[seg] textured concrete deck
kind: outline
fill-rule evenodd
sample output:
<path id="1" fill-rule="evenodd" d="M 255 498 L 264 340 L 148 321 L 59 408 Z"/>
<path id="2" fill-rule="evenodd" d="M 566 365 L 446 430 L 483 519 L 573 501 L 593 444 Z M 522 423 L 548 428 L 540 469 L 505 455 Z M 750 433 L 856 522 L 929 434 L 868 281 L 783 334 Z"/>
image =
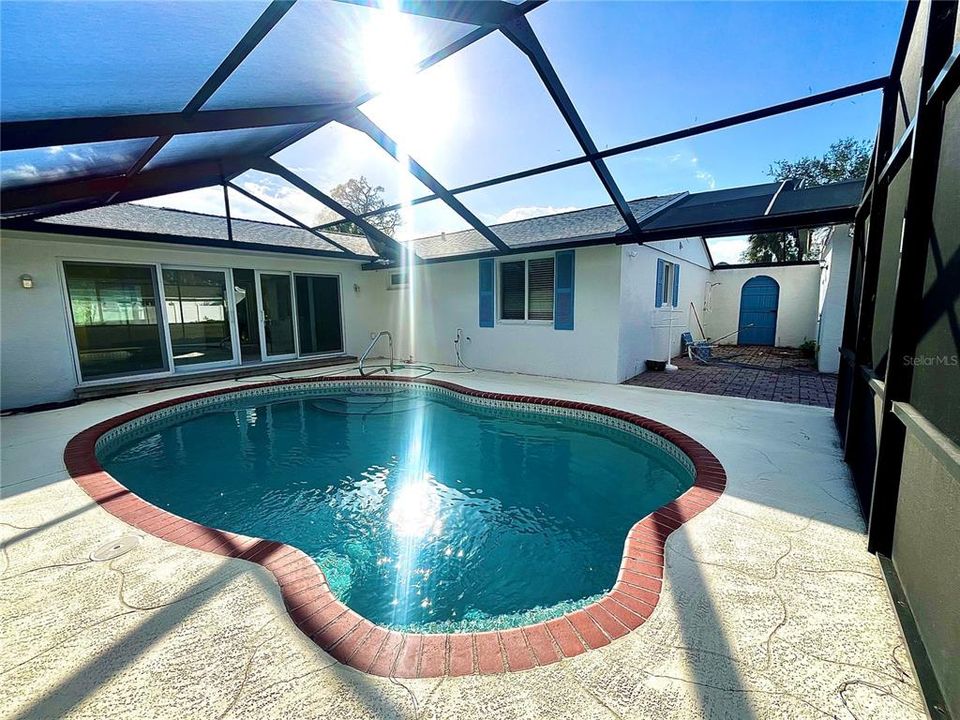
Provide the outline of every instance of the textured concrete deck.
<path id="1" fill-rule="evenodd" d="M 828 412 L 822 408 L 483 372 L 432 376 L 481 389 L 605 404 L 658 419 L 696 438 L 718 456 L 728 473 L 727 491 L 716 504 L 669 537 L 666 547 L 665 585 L 658 608 L 644 626 L 605 647 L 550 666 L 507 675 L 411 680 L 372 677 L 338 664 L 299 632 L 288 617 L 272 577 L 257 565 L 190 550 L 144 535 L 133 551 L 109 562 L 90 561 L 90 553 L 102 543 L 135 531 L 94 504 L 66 475 L 61 453 L 69 437 L 95 422 L 136 407 L 233 382 L 98 401 L 68 409 L 4 418 L 0 423 L 2 498 L 0 502 L 0 717 L 191 717 L 617 718 L 922 718 L 921 699 L 875 559 L 866 552 L 861 522 Z"/>
<path id="2" fill-rule="evenodd" d="M 680 369 L 675 372 L 644 372 L 626 381 L 626 384 L 680 391 L 756 399 L 832 408 L 835 404 L 837 383 L 836 375 L 818 373 L 812 360 L 801 357 L 798 349 L 757 346 L 718 346 L 712 350 L 713 360 L 707 365 L 694 362 L 685 355 L 674 358 L 672 362 Z"/>

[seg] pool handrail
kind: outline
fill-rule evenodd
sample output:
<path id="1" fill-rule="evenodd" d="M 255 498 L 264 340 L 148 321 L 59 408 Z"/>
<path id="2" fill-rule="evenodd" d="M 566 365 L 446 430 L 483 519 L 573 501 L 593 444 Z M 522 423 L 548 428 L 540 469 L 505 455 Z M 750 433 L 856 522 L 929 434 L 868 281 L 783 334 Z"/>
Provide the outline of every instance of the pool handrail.
<path id="1" fill-rule="evenodd" d="M 392 335 L 389 331 L 383 330 L 376 335 L 362 354 L 359 359 L 358 370 L 361 376 L 365 376 L 374 374 L 379 370 L 383 370 L 386 374 L 393 370 L 395 362 L 394 347 Z M 390 351 L 390 362 L 389 367 L 379 367 L 375 368 L 369 373 L 364 371 L 364 362 L 379 340 L 386 335 L 388 340 Z"/>

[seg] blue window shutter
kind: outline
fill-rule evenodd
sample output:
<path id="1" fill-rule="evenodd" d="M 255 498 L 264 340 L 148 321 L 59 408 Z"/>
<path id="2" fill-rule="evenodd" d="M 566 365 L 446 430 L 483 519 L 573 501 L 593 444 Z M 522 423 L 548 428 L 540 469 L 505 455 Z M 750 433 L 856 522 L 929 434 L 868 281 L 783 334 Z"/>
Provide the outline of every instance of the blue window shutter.
<path id="1" fill-rule="evenodd" d="M 554 329 L 559 330 L 574 330 L 574 297 L 575 275 L 575 250 L 565 250 L 556 252 L 555 259 L 555 287 L 554 310 Z"/>
<path id="2" fill-rule="evenodd" d="M 493 259 L 481 259 L 479 262 L 479 327 L 494 327 L 494 281 L 495 263 Z"/>
<path id="3" fill-rule="evenodd" d="M 662 306 L 662 302 L 665 268 L 665 263 L 663 259 L 658 259 L 657 262 L 656 290 L 655 305 L 658 308 Z"/>
<path id="4" fill-rule="evenodd" d="M 673 281 L 673 286 L 672 303 L 673 307 L 678 307 L 679 289 L 680 268 L 679 264 L 674 264 Z"/>

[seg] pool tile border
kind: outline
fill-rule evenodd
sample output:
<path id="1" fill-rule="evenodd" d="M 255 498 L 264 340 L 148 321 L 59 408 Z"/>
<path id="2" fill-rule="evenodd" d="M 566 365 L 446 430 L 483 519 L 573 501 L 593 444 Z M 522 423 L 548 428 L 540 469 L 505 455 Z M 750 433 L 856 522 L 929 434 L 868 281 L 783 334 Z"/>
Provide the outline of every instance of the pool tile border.
<path id="1" fill-rule="evenodd" d="M 336 660 L 366 673 L 385 677 L 426 678 L 521 671 L 554 663 L 609 644 L 641 626 L 652 614 L 658 602 L 663 583 L 665 543 L 670 534 L 716 502 L 726 488 L 726 473 L 717 458 L 696 440 L 662 423 L 622 410 L 582 402 L 481 391 L 438 379 L 336 377 L 289 379 L 216 390 L 165 401 L 113 417 L 80 432 L 67 443 L 63 459 L 73 480 L 104 509 L 135 528 L 182 546 L 257 563 L 275 576 L 289 616 L 299 629 Z M 492 407 L 514 408 L 530 406 L 538 411 L 587 416 L 641 435 L 669 451 L 691 470 L 695 482 L 685 493 L 638 521 L 627 534 L 617 583 L 598 601 L 552 620 L 507 630 L 457 634 L 402 633 L 375 625 L 336 599 L 318 565 L 300 549 L 275 541 L 245 536 L 194 523 L 153 505 L 127 489 L 101 468 L 96 454 L 98 446 L 124 429 L 162 417 L 190 404 L 201 407 L 229 396 L 274 393 L 278 387 L 305 389 L 358 383 L 391 385 L 404 384 L 437 388 Z"/>

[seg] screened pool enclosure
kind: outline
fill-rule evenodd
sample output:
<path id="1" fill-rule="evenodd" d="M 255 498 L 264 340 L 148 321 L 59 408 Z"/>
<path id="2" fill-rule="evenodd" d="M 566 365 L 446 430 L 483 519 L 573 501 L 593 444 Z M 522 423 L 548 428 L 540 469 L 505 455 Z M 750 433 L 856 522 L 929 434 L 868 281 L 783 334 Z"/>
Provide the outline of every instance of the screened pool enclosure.
<path id="1" fill-rule="evenodd" d="M 638 212 L 628 199 L 656 185 L 656 176 L 641 170 L 647 152 L 706 134 L 719 146 L 737 144 L 754 121 L 778 123 L 785 134 L 802 126 L 802 111 L 834 114 L 840 123 L 852 113 L 872 112 L 886 78 L 869 76 L 866 68 L 845 69 L 835 85 L 777 88 L 781 102 L 756 109 L 732 81 L 720 114 L 692 96 L 680 116 L 694 122 L 673 130 L 651 94 L 651 116 L 629 120 L 648 137 L 630 137 L 603 117 L 617 115 L 617 101 L 579 78 L 569 64 L 569 45 L 579 39 L 558 37 L 554 20 L 577 9 L 539 2 L 405 2 L 278 0 L 266 3 L 158 3 L 8 3 L 3 20 L 2 203 L 5 226 L 43 229 L 34 223 L 53 217 L 61 232 L 93 227 L 120 231 L 107 213 L 86 217 L 77 211 L 202 189 L 221 188 L 208 236 L 225 243 L 256 242 L 249 220 L 276 222 L 304 252 L 382 264 L 398 262 L 406 250 L 419 262 L 414 237 L 458 235 L 462 241 L 442 253 L 426 253 L 428 261 L 513 253 L 530 240 L 512 238 L 510 223 L 489 223 L 490 209 L 508 195 L 519 205 L 555 210 L 575 189 L 579 205 L 605 206 L 601 225 L 547 239 L 568 246 L 780 229 L 851 219 L 862 185 L 803 188 L 789 181 L 691 194 L 679 187 L 675 200 L 651 215 Z M 386 207 L 354 211 L 330 195 L 333 183 L 363 174 L 382 187 Z M 609 80 L 627 91 L 643 70 L 640 59 L 611 66 Z M 350 159 L 337 178 L 296 161 L 306 153 L 319 165 L 338 152 Z M 495 94 L 525 100 L 508 123 L 489 114 Z M 457 103 L 467 108 L 454 134 L 440 132 L 438 115 L 454 111 Z M 445 106 L 426 101 L 422 84 L 443 88 L 451 100 Z M 146 226 L 139 231 L 176 235 L 177 229 Z M 594 33 L 610 32 L 620 23 L 615 16 Z M 398 211 L 402 221 L 392 227 L 382 220 Z M 570 69 L 571 93 L 559 68 Z M 701 48 L 705 61 L 718 48 Z"/>
<path id="2" fill-rule="evenodd" d="M 778 665 L 790 692 L 833 692 L 847 711 L 847 688 L 890 689 L 858 680 L 839 683 L 838 668 L 868 670 L 859 650 L 875 641 L 897 687 L 910 672 L 898 651 L 908 649 L 930 717 L 960 713 L 960 675 L 956 670 L 958 533 L 958 477 L 957 349 L 960 344 L 960 242 L 958 238 L 960 37 L 956 0 L 906 3 L 894 26 L 855 3 L 827 3 L 787 28 L 777 3 L 608 3 L 400 0 L 85 1 L 0 3 L 0 210 L 3 246 L 3 410 L 19 414 L 3 426 L 20 445 L 4 446 L 4 474 L 26 483 L 62 476 L 63 427 L 41 411 L 96 415 L 97 406 L 61 407 L 96 397 L 344 365 L 366 355 L 372 338 L 418 332 L 423 353 L 408 336 L 396 360 L 434 362 L 452 377 L 478 369 L 481 384 L 529 397 L 559 392 L 689 424 L 731 464 L 729 497 L 810 520 L 801 529 L 758 521 L 753 541 L 736 511 L 712 514 L 727 540 L 697 545 L 739 564 L 789 538 L 812 543 L 793 575 L 806 575 L 789 614 L 782 593 L 790 561 L 772 558 L 771 593 L 755 592 L 739 572 L 720 593 L 723 563 L 700 563 L 708 584 L 674 571 L 670 591 L 693 592 L 675 606 L 698 637 L 708 637 L 710 652 L 663 662 L 709 672 L 683 692 L 717 691 L 736 702 L 789 698 L 769 684 Z M 840 366 L 833 426 L 817 435 L 813 410 L 666 393 L 619 385 L 650 359 L 672 356 L 673 312 L 697 311 L 722 274 L 704 240 L 841 225 L 848 225 L 849 266 L 835 272 L 849 281 L 836 304 Z M 865 173 L 815 187 L 773 171 L 778 159 L 810 158 L 867 126 Z M 776 317 L 799 299 L 769 278 L 746 292 L 750 343 L 776 343 Z M 621 670 L 637 671 L 636 689 L 653 693 L 653 662 L 637 642 L 622 662 L 594 664 L 600 695 L 625 686 Z M 710 663 L 732 661 L 730 676 L 757 669 L 722 644 L 757 649 L 750 633 L 771 618 L 766 667 L 746 684 L 719 687 Z M 902 632 L 888 648 L 874 623 L 876 587 L 832 584 L 845 579 L 887 585 Z M 771 650 L 805 613 L 804 653 Z M 58 700 L 97 676 L 85 667 L 44 697 Z M 828 261 L 812 264 L 811 319 L 824 317 L 816 301 Z M 849 501 L 809 497 L 823 482 L 851 491 Z M 889 33 L 889 57 L 855 50 Z M 661 240 L 704 256 L 666 256 Z M 705 158 L 721 158 L 727 174 L 714 177 Z M 50 546 L 88 550 L 58 533 Z M 850 14 L 825 32 L 822 18 Z M 814 530 L 848 513 L 846 525 Z M 44 609 L 58 585 L 43 585 Z M 56 626 L 38 613 L 38 633 Z M 83 542 L 103 541 L 100 524 Z M 823 681 L 806 672 L 823 661 Z"/>

